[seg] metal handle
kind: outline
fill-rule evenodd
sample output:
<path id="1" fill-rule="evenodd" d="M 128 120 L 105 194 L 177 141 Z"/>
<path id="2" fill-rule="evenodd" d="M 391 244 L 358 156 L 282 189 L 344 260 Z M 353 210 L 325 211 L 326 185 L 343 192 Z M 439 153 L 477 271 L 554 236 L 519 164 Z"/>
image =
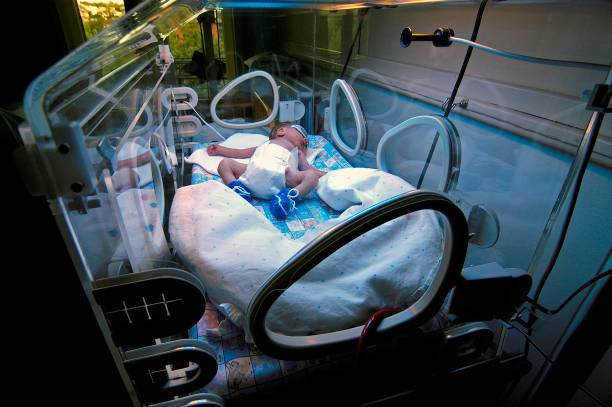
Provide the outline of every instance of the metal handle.
<path id="1" fill-rule="evenodd" d="M 184 339 L 161 344 L 144 347 L 126 352 L 125 367 L 133 382 L 140 399 L 147 402 L 170 398 L 180 395 L 184 395 L 202 388 L 214 378 L 218 368 L 214 349 L 202 341 L 189 339 Z M 195 371 L 190 373 L 182 380 L 171 381 L 167 376 L 166 365 L 177 364 L 187 364 L 188 362 L 195 363 Z"/>
<path id="2" fill-rule="evenodd" d="M 407 27 L 402 30 L 400 41 L 402 47 L 408 47 L 412 41 L 431 41 L 435 47 L 446 47 L 451 45 L 450 37 L 454 36 L 454 32 L 453 29 L 446 27 L 442 27 L 435 30 L 433 34 L 413 34 L 411 29 Z"/>

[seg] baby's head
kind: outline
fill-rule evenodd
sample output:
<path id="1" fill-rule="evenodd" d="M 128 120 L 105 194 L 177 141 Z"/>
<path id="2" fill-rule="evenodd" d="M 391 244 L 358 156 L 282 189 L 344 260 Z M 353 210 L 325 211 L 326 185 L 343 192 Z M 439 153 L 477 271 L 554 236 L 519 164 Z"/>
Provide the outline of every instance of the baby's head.
<path id="1" fill-rule="evenodd" d="M 282 122 L 275 126 L 271 131 L 269 137 L 271 140 L 279 137 L 283 137 L 287 139 L 293 143 L 299 149 L 305 152 L 308 146 L 308 142 L 307 131 L 301 126 L 297 124 L 290 122 Z"/>

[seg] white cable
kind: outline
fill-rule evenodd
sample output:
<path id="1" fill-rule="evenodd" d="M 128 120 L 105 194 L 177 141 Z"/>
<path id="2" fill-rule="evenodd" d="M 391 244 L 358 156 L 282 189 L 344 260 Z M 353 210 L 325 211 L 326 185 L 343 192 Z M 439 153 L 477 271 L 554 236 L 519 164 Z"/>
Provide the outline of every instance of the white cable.
<path id="1" fill-rule="evenodd" d="M 124 135 L 121 139 L 118 145 L 115 150 L 117 153 L 113 156 L 113 160 L 116 160 L 118 152 L 120 151 L 139 119 L 155 91 L 165 76 L 168 69 L 169 65 L 164 65 L 163 69 L 158 80 L 154 86 L 141 107 L 130 124 Z"/>
<path id="2" fill-rule="evenodd" d="M 607 65 L 594 63 L 574 61 L 569 61 L 549 59 L 526 56 L 502 51 L 461 38 L 451 36 L 449 39 L 450 41 L 464 44 L 484 51 L 503 56 L 524 61 L 533 62 L 541 64 L 570 67 L 579 68 L 583 68 L 601 70 L 607 70 L 611 67 Z"/>
<path id="3" fill-rule="evenodd" d="M 160 123 L 157 127 L 152 133 L 157 133 L 158 130 L 162 127 L 171 111 L 172 110 L 168 110 L 165 115 L 162 119 Z"/>
<path id="4" fill-rule="evenodd" d="M 194 106 L 193 106 L 187 101 L 185 101 L 192 109 L 196 114 L 201 121 L 206 125 L 212 129 L 222 140 L 225 140 L 225 136 L 224 138 L 217 130 L 204 120 L 204 119 L 197 111 Z"/>

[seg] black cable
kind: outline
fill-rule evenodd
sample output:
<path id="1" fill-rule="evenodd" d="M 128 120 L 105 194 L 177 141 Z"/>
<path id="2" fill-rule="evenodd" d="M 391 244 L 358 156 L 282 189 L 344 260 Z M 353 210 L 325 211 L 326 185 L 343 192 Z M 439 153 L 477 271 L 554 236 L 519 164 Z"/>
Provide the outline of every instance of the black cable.
<path id="1" fill-rule="evenodd" d="M 364 10 L 366 11 L 361 14 L 358 28 L 352 43 L 344 65 L 340 75 L 341 79 L 344 75 L 348 66 L 349 61 L 350 61 L 353 50 L 356 43 L 357 39 L 360 35 L 363 21 L 365 17 L 369 10 L 369 7 Z"/>
<path id="2" fill-rule="evenodd" d="M 570 295 L 566 299 L 560 306 L 553 310 L 551 310 L 539 304 L 534 300 L 528 297 L 524 298 L 531 304 L 540 311 L 541 311 L 549 315 L 553 315 L 559 312 L 563 308 L 578 294 L 583 290 L 594 283 L 600 279 L 609 275 L 612 273 L 612 268 L 611 268 L 597 275 L 585 283 Z"/>
<path id="3" fill-rule="evenodd" d="M 559 311 L 576 295 L 585 288 L 592 284 L 596 281 L 611 274 L 612 272 L 612 268 L 598 274 L 593 278 L 585 283 L 567 298 L 556 310 L 552 311 L 538 305 L 540 309 L 548 313 L 553 314 Z M 551 365 L 559 364 L 558 360 L 554 360 L 547 354 L 531 339 L 530 335 L 519 328 L 511 321 L 502 321 L 506 324 L 515 329 L 525 337 L 527 343 L 533 345 L 536 349 L 546 360 Z M 576 385 L 597 403 L 603 406 L 605 404 L 581 385 Z M 512 387 L 502 396 L 501 400 L 506 400 L 515 389 L 518 382 L 516 380 Z M 608 256 L 604 260 L 599 269 L 600 272 L 608 261 L 610 252 L 608 252 Z M 527 393 L 531 391 L 530 389 Z"/>
<path id="4" fill-rule="evenodd" d="M 531 332 L 531 327 L 536 319 L 534 310 L 537 309 L 550 315 L 553 315 L 557 313 L 564 307 L 581 291 L 597 281 L 598 280 L 610 274 L 612 269 L 601 272 L 612 255 L 612 248 L 611 246 L 600 265 L 596 276 L 585 283 L 571 294 L 556 310 L 550 310 L 537 303 L 537 299 L 532 299 L 528 297 L 524 297 L 526 301 L 532 304 L 532 312 L 528 319 L 527 324 L 529 332 Z M 529 348 L 529 343 L 525 342 L 524 354 L 527 355 Z"/>
<path id="5" fill-rule="evenodd" d="M 502 321 L 511 327 L 521 334 L 525 337 L 527 343 L 531 343 L 536 349 L 550 364 L 554 364 L 554 360 L 547 354 L 531 339 L 530 335 L 523 331 L 510 321 Z M 499 400 L 500 404 L 505 400 L 507 400 L 510 395 L 514 392 L 521 377 L 517 377 L 510 387 L 510 389 L 506 390 Z"/>
<path id="6" fill-rule="evenodd" d="M 466 54 L 461 68 L 454 87 L 445 109 L 444 117 L 448 117 L 451 110 L 463 77 L 473 50 L 473 47 L 469 46 L 466 52 Z M 483 0 L 480 4 L 470 41 L 475 42 L 478 32 L 487 0 Z"/>
<path id="7" fill-rule="evenodd" d="M 444 117 L 448 117 L 453 106 L 454 101 L 466 70 L 472 53 L 473 47 L 469 46 L 467 50 L 460 70 L 453 89 L 449 98 L 446 103 Z M 421 187 L 425 174 L 429 166 L 436 146 L 438 141 L 439 135 L 440 134 L 436 133 L 426 160 L 424 167 L 417 183 L 417 189 Z M 475 43 L 481 22 L 482 17 L 487 0 L 482 0 L 479 7 L 471 37 L 471 41 Z"/>
<path id="8" fill-rule="evenodd" d="M 523 335 L 528 342 L 532 344 L 541 355 L 550 363 L 554 363 L 554 360 L 537 345 L 531 338 L 529 334 L 523 331 L 517 326 L 510 321 L 504 321 L 505 323 L 509 325 Z"/>

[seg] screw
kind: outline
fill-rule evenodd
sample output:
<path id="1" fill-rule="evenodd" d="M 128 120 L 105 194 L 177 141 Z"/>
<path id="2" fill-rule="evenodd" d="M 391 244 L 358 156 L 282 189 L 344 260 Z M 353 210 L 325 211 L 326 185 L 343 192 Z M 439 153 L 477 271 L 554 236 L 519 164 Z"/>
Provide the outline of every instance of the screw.
<path id="1" fill-rule="evenodd" d="M 64 143 L 58 146 L 58 151 L 62 154 L 68 154 L 70 151 L 70 145 L 66 143 Z"/>
<path id="2" fill-rule="evenodd" d="M 75 182 L 71 184 L 70 188 L 73 192 L 78 193 L 82 192 L 83 188 L 84 188 L 84 184 L 80 182 Z"/>

